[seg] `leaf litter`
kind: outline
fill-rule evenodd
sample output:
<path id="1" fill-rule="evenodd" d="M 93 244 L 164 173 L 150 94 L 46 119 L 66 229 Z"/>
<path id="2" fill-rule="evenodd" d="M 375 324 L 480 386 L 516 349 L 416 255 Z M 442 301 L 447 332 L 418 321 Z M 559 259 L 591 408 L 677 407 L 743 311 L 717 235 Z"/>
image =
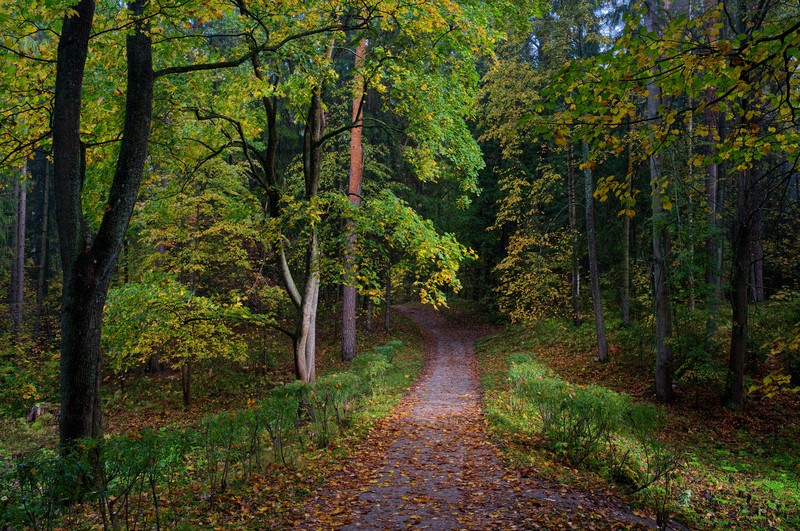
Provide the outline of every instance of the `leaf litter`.
<path id="1" fill-rule="evenodd" d="M 432 309 L 408 305 L 400 310 L 419 326 L 426 343 L 426 366 L 422 376 L 391 416 L 378 423 L 351 458 L 316 491 L 302 508 L 291 513 L 284 523 L 287 528 L 310 529 L 373 530 L 378 529 L 643 529 L 656 527 L 655 519 L 627 507 L 623 501 L 602 490 L 583 490 L 541 479 L 529 470 L 508 468 L 495 445 L 488 438 L 482 411 L 480 387 L 473 343 L 490 331 L 467 323 L 453 323 Z"/>

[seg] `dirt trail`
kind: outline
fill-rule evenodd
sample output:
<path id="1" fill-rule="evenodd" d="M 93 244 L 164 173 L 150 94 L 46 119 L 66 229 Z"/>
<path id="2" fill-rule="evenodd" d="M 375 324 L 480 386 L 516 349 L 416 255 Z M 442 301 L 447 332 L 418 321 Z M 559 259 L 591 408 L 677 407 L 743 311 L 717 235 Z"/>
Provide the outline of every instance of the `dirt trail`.
<path id="1" fill-rule="evenodd" d="M 426 366 L 422 377 L 403 401 L 394 415 L 375 428 L 358 452 L 314 499 L 294 525 L 304 529 L 403 529 L 408 527 L 439 530 L 462 529 L 623 529 L 656 527 L 654 521 L 634 516 L 619 500 L 609 499 L 605 493 L 583 492 L 532 478 L 520 478 L 518 472 L 506 470 L 496 448 L 487 438 L 480 406 L 480 390 L 473 345 L 481 333 L 479 329 L 451 324 L 436 312 L 427 308 L 407 307 L 400 310 L 420 327 L 426 342 Z"/>

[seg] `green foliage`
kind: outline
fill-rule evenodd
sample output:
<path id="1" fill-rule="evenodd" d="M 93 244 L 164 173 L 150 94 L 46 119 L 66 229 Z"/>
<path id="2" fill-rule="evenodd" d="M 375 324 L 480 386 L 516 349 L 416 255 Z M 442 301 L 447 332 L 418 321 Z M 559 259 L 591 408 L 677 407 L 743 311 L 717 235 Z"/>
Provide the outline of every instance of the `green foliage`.
<path id="1" fill-rule="evenodd" d="M 8 335 L 0 333 L 0 341 L 4 346 L 0 348 L 0 414 L 18 417 L 24 414 L 35 402 L 45 400 L 55 400 L 58 393 L 58 353 L 48 349 L 44 349 L 25 335 L 12 341 Z"/>
<path id="2" fill-rule="evenodd" d="M 599 386 L 577 386 L 557 378 L 549 369 L 523 356 L 516 356 L 509 369 L 509 384 L 515 410 L 522 418 L 523 429 L 536 431 L 544 436 L 550 449 L 574 465 L 585 463 L 604 471 L 613 479 L 629 486 L 636 491 L 644 489 L 672 475 L 679 463 L 675 455 L 655 437 L 660 429 L 659 412 L 653 405 L 632 403 L 628 397 Z"/>
<path id="3" fill-rule="evenodd" d="M 457 292 L 461 289 L 461 283 L 457 276 L 462 262 L 475 258 L 475 252 L 462 246 L 452 234 L 439 234 L 431 221 L 423 219 L 406 203 L 397 197 L 389 190 L 382 190 L 376 197 L 367 199 L 359 210 L 356 219 L 357 224 L 359 261 L 357 274 L 360 285 L 369 296 L 380 299 L 383 275 L 386 268 L 390 267 L 412 277 L 414 288 L 418 291 L 421 302 L 437 306 L 446 304 L 446 290 Z"/>
<path id="4" fill-rule="evenodd" d="M 155 430 L 138 430 L 107 438 L 99 444 L 105 475 L 101 487 L 88 494 L 88 501 L 96 505 L 112 527 L 164 526 L 168 520 L 166 512 L 174 509 L 168 503 L 186 483 L 200 484 L 203 497 L 211 498 L 220 495 L 268 466 L 295 467 L 299 457 L 325 447 L 353 427 L 353 417 L 375 408 L 373 401 L 377 397 L 383 402 L 410 383 L 407 362 L 390 363 L 390 358 L 399 358 L 405 346 L 396 340 L 377 347 L 370 353 L 358 358 L 354 370 L 327 374 L 310 384 L 297 381 L 271 389 L 263 400 L 250 400 L 245 409 L 222 412 L 205 418 L 197 430 L 166 427 Z M 38 449 L 14 459 L 0 460 L 0 526 L 13 528 L 53 529 L 61 520 L 71 486 L 87 464 L 64 462 L 54 451 Z"/>
<path id="5" fill-rule="evenodd" d="M 167 275 L 153 274 L 141 282 L 132 282 L 110 291 L 107 301 L 103 336 L 109 366 L 116 372 L 122 372 L 144 363 L 153 355 L 163 356 L 163 361 L 177 368 L 192 359 L 244 359 L 248 346 L 234 326 L 238 324 L 251 323 L 264 326 L 274 323 L 270 317 L 254 314 L 238 301 L 225 305 L 219 304 L 208 298 L 196 295 L 188 288 Z"/>

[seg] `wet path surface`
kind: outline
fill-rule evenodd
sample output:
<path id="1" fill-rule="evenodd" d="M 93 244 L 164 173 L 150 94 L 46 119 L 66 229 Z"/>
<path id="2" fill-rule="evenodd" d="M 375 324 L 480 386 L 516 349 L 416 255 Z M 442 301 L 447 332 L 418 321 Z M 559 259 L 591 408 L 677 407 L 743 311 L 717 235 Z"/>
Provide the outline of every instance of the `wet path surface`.
<path id="1" fill-rule="evenodd" d="M 618 501 L 608 498 L 604 493 L 580 492 L 533 478 L 521 478 L 518 473 L 506 470 L 498 451 L 486 436 L 480 403 L 480 388 L 473 345 L 482 332 L 478 329 L 448 323 L 440 314 L 428 308 L 410 307 L 400 310 L 420 327 L 426 341 L 426 365 L 423 375 L 392 416 L 375 428 L 359 451 L 314 499 L 297 525 L 305 529 L 401 529 L 412 528 L 445 530 L 460 529 L 622 529 L 653 527 L 656 523 L 634 515 Z"/>

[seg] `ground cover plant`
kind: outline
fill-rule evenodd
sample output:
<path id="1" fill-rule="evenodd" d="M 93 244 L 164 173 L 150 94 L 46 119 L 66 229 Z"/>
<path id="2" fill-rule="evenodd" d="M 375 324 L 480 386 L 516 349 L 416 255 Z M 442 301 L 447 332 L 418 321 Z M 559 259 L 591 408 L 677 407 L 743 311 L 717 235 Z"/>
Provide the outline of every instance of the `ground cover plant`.
<path id="1" fill-rule="evenodd" d="M 41 430 L 36 442 L 43 447 L 29 450 L 17 455 L 3 454 L 1 523 L 4 527 L 59 528 L 81 529 L 100 526 L 112 529 L 131 529 L 144 526 L 164 529 L 179 526 L 216 525 L 259 528 L 296 506 L 369 429 L 380 418 L 386 415 L 415 377 L 421 365 L 422 350 L 418 339 L 402 321 L 394 338 L 365 351 L 351 369 L 337 361 L 312 384 L 296 382 L 274 386 L 257 398 L 239 395 L 239 406 L 206 416 L 193 416 L 178 425 L 165 425 L 155 428 L 126 424 L 133 417 L 121 417 L 118 427 L 111 423 L 110 435 L 99 445 L 105 472 L 102 484 L 77 505 L 67 506 L 71 477 L 77 477 L 85 463 L 73 463 L 74 473 L 65 472 L 65 463 L 52 448 L 53 417 L 46 414 L 29 427 L 20 418 L 16 437 L 31 437 Z M 150 384 L 157 388 L 164 384 L 155 379 Z M 165 409 L 171 407 L 168 399 L 159 405 Z M 132 395 L 129 404 L 138 401 Z"/>
<path id="2" fill-rule="evenodd" d="M 800 521 L 800 480 L 798 400 L 791 392 L 765 397 L 755 387 L 746 412 L 734 413 L 718 407 L 721 385 L 698 391 L 689 378 L 678 386 L 676 403 L 656 409 L 652 385 L 639 379 L 642 364 L 652 363 L 652 354 L 638 349 L 639 337 L 624 329 L 614 329 L 610 336 L 611 361 L 603 365 L 593 360 L 590 333 L 565 321 L 549 320 L 523 326 L 517 325 L 482 343 L 478 353 L 482 365 L 487 417 L 508 458 L 521 469 L 577 485 L 595 485 L 610 482 L 634 502 L 653 507 L 693 528 L 752 528 L 795 529 Z"/>

